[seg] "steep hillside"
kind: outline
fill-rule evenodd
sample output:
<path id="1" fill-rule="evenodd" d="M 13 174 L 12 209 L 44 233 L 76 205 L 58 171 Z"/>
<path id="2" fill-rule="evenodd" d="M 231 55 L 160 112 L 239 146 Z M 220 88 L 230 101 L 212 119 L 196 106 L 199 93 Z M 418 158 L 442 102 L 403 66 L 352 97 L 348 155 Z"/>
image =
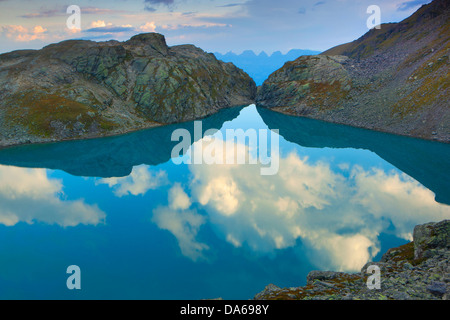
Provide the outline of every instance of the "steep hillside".
<path id="1" fill-rule="evenodd" d="M 225 63 L 198 48 L 191 45 L 168 47 L 163 35 L 154 33 L 136 35 L 126 42 L 111 41 L 99 42 L 80 40 L 70 40 L 47 46 L 40 50 L 16 51 L 0 55 L 0 146 L 24 143 L 95 137 L 126 132 L 162 124 L 174 123 L 202 118 L 224 108 L 252 103 L 256 93 L 256 84 L 247 74 L 230 63 Z"/>
<path id="2" fill-rule="evenodd" d="M 264 83 L 257 96 L 258 105 L 287 113 L 377 130 L 446 142 L 450 142 L 450 109 L 448 104 L 450 31 L 449 26 L 449 0 L 436 0 L 422 7 L 410 17 L 399 23 L 382 24 L 380 29 L 372 29 L 359 39 L 353 42 L 335 47 L 317 56 L 303 57 L 288 63 L 271 75 Z"/>

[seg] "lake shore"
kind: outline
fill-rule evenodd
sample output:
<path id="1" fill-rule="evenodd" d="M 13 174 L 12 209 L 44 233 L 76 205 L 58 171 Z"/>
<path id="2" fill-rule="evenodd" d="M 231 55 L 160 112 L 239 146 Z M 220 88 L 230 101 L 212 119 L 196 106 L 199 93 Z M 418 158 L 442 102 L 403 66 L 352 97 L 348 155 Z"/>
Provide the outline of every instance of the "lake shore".
<path id="1" fill-rule="evenodd" d="M 73 141 L 90 140 L 111 137 L 119 136 L 128 134 L 149 129 L 163 126 L 164 124 L 154 122 L 147 125 L 141 127 L 131 128 L 123 128 L 119 130 L 111 132 L 97 133 L 95 134 L 77 137 L 59 138 L 50 138 L 40 137 L 24 136 L 9 138 L 0 140 L 0 150 L 13 147 L 27 145 L 34 145 L 54 143 L 69 141 Z"/>
<path id="2" fill-rule="evenodd" d="M 384 254 L 379 262 L 369 262 L 362 268 L 360 273 L 349 273 L 329 271 L 312 271 L 307 275 L 307 286 L 299 287 L 282 288 L 270 283 L 263 291 L 255 295 L 254 300 L 450 300 L 450 220 L 444 220 L 436 223 L 432 222 L 416 226 L 413 233 L 413 241 L 400 247 L 390 249 Z M 380 288 L 369 288 L 377 283 L 372 281 L 374 274 L 367 272 L 370 266 L 377 266 L 380 273 Z"/>

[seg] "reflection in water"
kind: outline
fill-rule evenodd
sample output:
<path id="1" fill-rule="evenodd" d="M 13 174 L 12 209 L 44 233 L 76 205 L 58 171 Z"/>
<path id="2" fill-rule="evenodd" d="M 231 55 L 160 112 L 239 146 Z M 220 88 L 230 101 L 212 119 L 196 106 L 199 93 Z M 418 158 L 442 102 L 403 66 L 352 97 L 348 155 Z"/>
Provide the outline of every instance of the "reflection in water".
<path id="1" fill-rule="evenodd" d="M 26 283 L 22 276 L 29 263 L 46 265 L 41 272 L 52 285 L 45 285 L 47 291 L 37 288 L 33 297 L 72 297 L 54 278 L 61 268 L 79 261 L 91 276 L 83 281 L 91 289 L 81 292 L 81 298 L 196 299 L 217 297 L 247 299 L 270 283 L 286 286 L 297 285 L 311 269 L 358 271 L 366 262 L 376 258 L 389 247 L 411 240 L 411 232 L 416 224 L 450 218 L 450 207 L 437 201 L 449 203 L 449 145 L 434 143 L 287 116 L 251 107 L 226 110 L 203 121 L 203 129 L 220 128 L 221 132 L 231 128 L 280 129 L 279 171 L 276 175 L 263 176 L 254 149 L 247 154 L 257 163 L 219 165 L 211 164 L 176 165 L 169 159 L 175 142 L 170 141 L 172 131 L 180 127 L 193 129 L 193 123 L 158 128 L 110 138 L 11 148 L 0 151 L 0 163 L 16 166 L 0 166 L 0 244 L 12 244 L 1 248 L 1 259 L 10 263 L 0 264 L 0 289 L 0 298 L 29 297 L 18 289 Z M 76 226 L 51 235 L 47 243 L 43 239 L 49 230 L 47 224 L 65 227 Z M 248 152 L 248 147 L 240 148 L 236 142 L 216 144 L 240 152 Z M 217 134 L 203 139 L 204 146 L 226 135 Z M 33 256 L 35 250 L 48 252 L 45 258 Z M 183 157 L 187 157 L 199 145 L 197 141 Z M 214 156 L 227 156 L 225 149 Z M 82 225 L 99 225 L 87 230 Z M 113 290 L 109 279 L 116 279 Z M 17 251 L 22 258 L 16 261 Z"/>
<path id="2" fill-rule="evenodd" d="M 172 149 L 179 141 L 171 141 L 171 135 L 174 130 L 181 128 L 188 130 L 194 138 L 194 122 L 183 123 L 153 128 L 124 135 L 90 140 L 81 140 L 38 145 L 24 145 L 0 150 L 0 164 L 36 168 L 45 168 L 63 170 L 76 176 L 93 177 L 121 177 L 128 176 L 131 172 L 133 167 L 143 164 L 156 165 L 166 162 L 170 160 Z M 203 120 L 203 131 L 213 128 L 220 128 L 224 122 L 234 119 L 242 108 L 238 107 L 224 110 Z"/>
<path id="3" fill-rule="evenodd" d="M 347 126 L 323 122 L 316 120 L 285 115 L 262 108 L 258 108 L 258 112 L 269 128 L 274 129 L 279 129 L 280 134 L 287 140 L 305 147 L 318 148 L 346 148 L 367 149 L 375 153 L 405 173 L 417 180 L 436 194 L 436 201 L 450 205 L 450 174 L 449 169 L 450 149 L 448 144 L 441 143 L 371 131 Z"/>
<path id="4" fill-rule="evenodd" d="M 4 166 L 0 166 L 0 223 L 9 226 L 15 225 L 19 222 L 33 223 L 33 221 L 44 222 L 48 224 L 56 224 L 64 227 L 71 226 L 75 226 L 79 224 L 87 224 L 96 225 L 104 220 L 105 214 L 96 206 L 86 204 L 83 200 L 69 201 L 61 199 L 62 189 L 62 182 L 58 180 L 48 178 L 47 174 L 45 169 L 30 169 Z"/>
<path id="5" fill-rule="evenodd" d="M 195 261 L 199 259 L 204 259 L 203 251 L 209 248 L 206 244 L 198 242 L 196 238 L 200 228 L 206 221 L 205 217 L 201 215 L 194 209 L 190 210 L 191 202 L 188 196 L 182 188 L 179 183 L 175 183 L 173 187 L 169 190 L 168 201 L 168 206 L 159 206 L 153 210 L 153 218 L 152 220 L 159 228 L 170 231 L 175 237 L 181 250 L 182 254 Z"/>
<path id="6" fill-rule="evenodd" d="M 412 239 L 411 231 L 418 221 L 439 221 L 449 217 L 450 212 L 448 207 L 435 202 L 433 193 L 408 176 L 396 171 L 387 172 L 378 168 L 365 169 L 356 164 L 349 166 L 344 165 L 338 170 L 332 169 L 330 164 L 322 161 L 312 161 L 295 153 L 280 157 L 280 169 L 278 174 L 273 176 L 260 176 L 259 166 L 249 165 L 190 165 L 193 175 L 192 188 L 193 200 L 205 207 L 209 222 L 217 228 L 226 240 L 237 247 L 247 245 L 254 251 L 265 252 L 294 247 L 299 239 L 305 244 L 314 263 L 322 268 L 344 271 L 357 271 L 367 262 L 376 256 L 380 249 L 378 237 L 388 226 L 387 221 L 393 226 L 395 236 L 408 240 Z"/>
<path id="7" fill-rule="evenodd" d="M 149 191 L 156 189 L 168 183 L 167 174 L 165 171 L 152 172 L 149 166 L 141 165 L 140 166 L 134 167 L 129 176 L 117 178 L 118 177 L 107 178 L 103 178 L 97 181 L 97 184 L 105 184 L 114 189 L 114 194 L 120 197 L 130 194 L 133 195 L 143 195 Z"/>
<path id="8" fill-rule="evenodd" d="M 359 164 L 335 163 L 337 170 L 331 168 L 331 163 L 322 159 L 314 161 L 300 156 L 294 151 L 284 156 L 280 155 L 280 170 L 276 176 L 261 176 L 260 165 L 189 165 L 193 174 L 190 183 L 193 199 L 206 209 L 208 220 L 233 246 L 240 247 L 245 244 L 255 251 L 266 252 L 295 246 L 299 238 L 308 247 L 312 261 L 321 268 L 345 271 L 356 271 L 380 252 L 379 235 L 389 227 L 393 228 L 396 237 L 411 241 L 413 227 L 420 222 L 442 220 L 450 216 L 449 207 L 435 202 L 434 194 L 408 175 L 396 170 L 387 171 L 377 167 L 362 168 Z M 342 129 L 345 134 L 336 134 L 338 140 L 331 145 L 344 144 L 348 127 L 330 125 L 334 131 Z M 296 137 L 312 136 L 311 141 L 321 141 L 311 132 L 304 132 Z M 214 143 L 218 146 L 223 146 L 222 157 L 230 153 L 225 150 L 231 144 Z M 297 125 L 283 130 L 290 132 L 299 129 Z M 245 148 L 231 147 L 236 151 L 248 152 Z M 423 148 L 422 141 L 413 140 L 408 143 L 416 142 Z M 396 149 L 393 154 L 398 157 L 402 152 Z M 441 184 L 441 190 L 446 190 L 447 182 Z M 432 147 L 440 149 L 440 145 L 429 143 Z M 183 229 L 178 228 L 176 238 L 180 239 L 179 231 Z M 213 143 L 208 137 L 203 143 Z M 440 159 L 434 158 L 433 163 L 439 163 Z M 189 233 L 190 244 L 195 245 Z M 378 145 L 380 139 L 372 138 Z M 421 156 L 415 155 L 414 162 Z M 441 149 L 446 155 L 448 149 Z M 241 113 L 251 112 L 247 109 Z"/>

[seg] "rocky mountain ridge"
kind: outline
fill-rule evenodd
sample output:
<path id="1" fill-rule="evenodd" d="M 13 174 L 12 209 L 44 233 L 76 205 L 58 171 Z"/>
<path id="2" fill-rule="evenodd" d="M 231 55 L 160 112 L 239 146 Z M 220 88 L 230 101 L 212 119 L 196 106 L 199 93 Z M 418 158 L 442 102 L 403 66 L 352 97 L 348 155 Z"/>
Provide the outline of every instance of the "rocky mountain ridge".
<path id="1" fill-rule="evenodd" d="M 288 61 L 294 60 L 300 56 L 309 55 L 315 55 L 321 53 L 318 51 L 297 49 L 293 49 L 284 54 L 279 51 L 274 52 L 270 55 L 262 51 L 258 54 L 251 50 L 244 50 L 241 54 L 237 54 L 231 51 L 224 54 L 214 52 L 215 56 L 220 60 L 227 62 L 231 62 L 238 67 L 242 69 L 252 77 L 258 87 L 260 85 L 267 79 L 269 75 L 283 66 Z"/>
<path id="2" fill-rule="evenodd" d="M 97 42 L 82 40 L 69 40 L 47 46 L 40 50 L 20 50 L 0 55 L 0 147 L 20 144 L 91 138 L 119 134 L 165 124 L 176 123 L 203 118 L 223 108 L 254 104 L 288 114 L 403 135 L 450 143 L 450 110 L 448 106 L 450 33 L 449 24 L 449 2 L 445 0 L 434 0 L 400 23 L 383 24 L 380 30 L 374 28 L 357 40 L 331 49 L 319 55 L 302 56 L 278 69 L 257 89 L 254 81 L 242 70 L 230 63 L 226 63 L 192 45 L 167 46 L 163 35 L 155 33 L 139 34 L 124 42 L 113 41 Z"/>
<path id="3" fill-rule="evenodd" d="M 353 42 L 336 47 L 316 56 L 301 57 L 286 64 L 270 76 L 258 90 L 256 101 L 257 105 L 285 113 L 391 133 L 441 141 L 450 143 L 450 110 L 448 106 L 449 88 L 450 13 L 449 2 L 445 0 L 435 0 L 431 3 L 423 6 L 413 15 L 399 23 L 382 24 L 380 29 L 372 29 L 359 39 Z"/>
<path id="4" fill-rule="evenodd" d="M 163 34 L 148 33 L 135 36 L 124 42 L 113 41 L 101 42 L 82 40 L 69 40 L 47 46 L 39 50 L 21 50 L 0 55 L 0 147 L 24 143 L 87 138 L 118 134 L 164 124 L 175 123 L 197 119 L 210 115 L 223 108 L 252 104 L 255 98 L 256 86 L 253 80 L 244 72 L 232 64 L 219 61 L 214 56 L 192 45 L 167 46 Z"/>

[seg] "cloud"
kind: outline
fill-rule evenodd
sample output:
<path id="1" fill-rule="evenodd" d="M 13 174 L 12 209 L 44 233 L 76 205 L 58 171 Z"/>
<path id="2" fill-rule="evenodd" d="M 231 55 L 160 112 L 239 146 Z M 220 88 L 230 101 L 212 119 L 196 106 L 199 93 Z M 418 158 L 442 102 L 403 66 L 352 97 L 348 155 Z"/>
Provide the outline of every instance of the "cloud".
<path id="1" fill-rule="evenodd" d="M 407 240 L 412 240 L 412 230 L 417 223 L 417 219 L 424 221 L 430 220 L 439 221 L 444 219 L 449 216 L 450 211 L 448 206 L 438 205 L 434 199 L 435 197 L 433 193 L 421 185 L 415 180 L 405 174 L 394 172 L 387 173 L 379 169 L 375 168 L 369 171 L 364 170 L 358 166 L 354 166 L 351 172 L 351 177 L 355 184 L 356 191 L 351 201 L 362 206 L 376 218 L 388 217 L 396 227 L 398 236 Z M 417 212 L 418 215 L 412 216 L 410 212 Z"/>
<path id="2" fill-rule="evenodd" d="M 145 24 L 139 27 L 139 31 L 140 30 L 144 32 L 155 32 L 156 28 L 156 26 L 154 22 L 146 22 Z"/>
<path id="3" fill-rule="evenodd" d="M 92 33 L 101 33 L 110 34 L 114 33 L 133 32 L 155 32 L 156 26 L 154 22 L 147 22 L 139 27 L 135 28 L 130 24 L 127 24 L 118 26 L 111 23 L 107 23 L 103 20 L 98 20 L 92 22 L 89 29 L 85 30 L 85 32 Z"/>
<path id="4" fill-rule="evenodd" d="M 174 4 L 174 0 L 146 0 L 143 2 L 148 3 L 154 5 L 160 5 L 158 4 L 166 5 L 170 5 Z"/>
<path id="5" fill-rule="evenodd" d="M 96 225 L 103 222 L 106 215 L 96 205 L 88 205 L 82 200 L 61 200 L 63 186 L 60 180 L 48 178 L 46 169 L 30 169 L 4 166 L 0 166 L 0 223 L 9 226 L 14 225 L 20 222 L 25 222 L 31 224 L 36 221 L 51 224 L 56 224 L 64 227 L 75 226 L 81 224 L 92 225 Z"/>
<path id="6" fill-rule="evenodd" d="M 311 241 L 306 237 L 306 241 L 310 241 L 311 245 L 316 251 L 314 254 L 310 252 L 309 254 L 315 262 L 319 266 L 324 269 L 326 269 L 330 266 L 339 271 L 358 271 L 380 251 L 376 238 L 366 236 L 362 234 L 347 235 L 327 234 L 323 230 L 321 234 L 311 235 L 309 236 L 315 240 Z"/>
<path id="7" fill-rule="evenodd" d="M 189 12 L 184 12 L 183 11 L 182 16 L 193 16 L 199 12 L 195 11 L 191 11 Z"/>
<path id="8" fill-rule="evenodd" d="M 97 14 L 95 15 L 111 14 L 124 13 L 127 11 L 123 10 L 111 9 L 103 8 L 99 8 L 90 6 L 88 7 L 81 7 L 81 14 Z"/>
<path id="9" fill-rule="evenodd" d="M 174 210 L 185 210 L 189 208 L 191 204 L 191 202 L 188 196 L 184 191 L 179 183 L 175 183 L 173 187 L 169 190 L 168 199 L 169 203 L 169 207 Z"/>
<path id="10" fill-rule="evenodd" d="M 57 8 L 59 9 L 44 10 L 37 12 L 25 14 L 20 17 L 24 18 L 28 18 L 26 19 L 35 18 L 46 18 L 58 16 L 62 16 L 67 15 L 66 12 L 66 10 L 61 8 Z"/>
<path id="11" fill-rule="evenodd" d="M 119 197 L 130 195 L 143 195 L 150 190 L 153 190 L 168 183 L 166 171 L 151 172 L 148 166 L 144 165 L 140 166 L 134 167 L 130 175 L 126 177 L 118 178 L 117 177 L 100 179 L 101 180 L 96 181 L 96 184 L 106 184 L 113 189 L 114 194 Z"/>
<path id="12" fill-rule="evenodd" d="M 1 27 L 1 33 L 5 35 L 9 38 L 19 42 L 26 42 L 36 40 L 42 40 L 46 39 L 46 35 L 47 29 L 39 25 L 32 28 L 27 28 L 21 25 L 6 25 Z"/>
<path id="13" fill-rule="evenodd" d="M 196 238 L 201 226 L 206 222 L 205 217 L 201 215 L 194 209 L 189 209 L 191 202 L 189 198 L 179 184 L 175 184 L 169 191 L 168 199 L 169 203 L 168 206 L 161 206 L 153 210 L 153 214 L 152 221 L 161 229 L 171 232 L 177 240 L 180 249 L 182 254 L 194 261 L 201 259 L 205 259 L 204 252 L 210 248 L 206 244 L 198 242 Z"/>
<path id="14" fill-rule="evenodd" d="M 232 3 L 228 4 L 215 6 L 218 7 L 233 7 L 245 5 L 245 3 Z"/>
<path id="15" fill-rule="evenodd" d="M 430 2 L 429 0 L 413 0 L 411 1 L 407 1 L 402 3 L 398 5 L 398 11 L 406 11 L 417 7 Z"/>
<path id="16" fill-rule="evenodd" d="M 38 12 L 34 12 L 22 15 L 20 17 L 28 19 L 41 18 L 48 18 L 62 16 L 68 16 L 66 11 L 68 6 L 59 6 L 53 9 L 48 9 L 44 8 Z M 107 14 L 122 13 L 126 11 L 122 10 L 116 10 L 112 9 L 100 8 L 90 6 L 88 7 L 80 7 L 81 14 L 91 14 L 102 15 Z"/>
<path id="17" fill-rule="evenodd" d="M 111 24 L 104 26 L 100 27 L 96 27 L 85 30 L 84 31 L 84 32 L 95 33 L 109 33 L 107 34 L 113 33 L 132 32 L 136 30 L 133 27 L 129 25 L 117 26 Z"/>
<path id="18" fill-rule="evenodd" d="M 239 188 L 237 184 L 232 177 L 228 177 L 222 174 L 218 177 L 212 178 L 204 185 L 202 190 L 199 193 L 198 201 L 203 205 L 211 204 L 217 211 L 226 216 L 232 216 L 238 210 L 240 201 L 243 196 L 242 192 Z"/>
<path id="19" fill-rule="evenodd" d="M 227 27 L 231 27 L 233 26 L 229 24 L 219 23 L 204 23 L 206 22 L 201 23 L 197 23 L 193 22 L 193 23 L 180 24 L 174 25 L 162 25 L 161 28 L 165 30 L 176 30 L 181 29 L 200 28 L 204 28 L 202 29 L 211 28 L 215 28 L 217 27 L 222 28 Z"/>
<path id="20" fill-rule="evenodd" d="M 163 5 L 169 7 L 173 7 L 175 2 L 174 0 L 144 0 L 145 5 L 144 10 L 151 12 L 154 12 L 158 10 L 152 6 L 158 6 Z"/>
<path id="21" fill-rule="evenodd" d="M 182 254 L 194 261 L 201 259 L 204 259 L 203 252 L 209 248 L 206 244 L 196 241 L 196 237 L 201 225 L 205 223 L 205 219 L 194 210 L 178 211 L 165 207 L 158 207 L 153 212 L 153 216 L 152 221 L 161 229 L 169 231 L 175 236 Z"/>
<path id="22" fill-rule="evenodd" d="M 368 169 L 346 163 L 336 165 L 347 169 L 345 174 L 341 171 L 334 172 L 328 163 L 317 161 L 292 153 L 280 158 L 279 174 L 271 176 L 261 176 L 260 171 L 260 164 L 228 165 L 189 165 L 193 175 L 191 183 L 192 202 L 198 202 L 208 214 L 208 220 L 229 244 L 237 247 L 248 246 L 252 251 L 269 255 L 280 249 L 295 248 L 299 240 L 310 259 L 318 268 L 345 271 L 359 271 L 362 266 L 376 256 L 380 250 L 379 236 L 392 224 L 394 236 L 411 241 L 411 232 L 416 224 L 432 221 L 439 221 L 450 215 L 450 208 L 434 202 L 434 194 L 410 177 L 395 171 L 387 172 L 380 169 Z"/>
<path id="23" fill-rule="evenodd" d="M 113 24 L 111 23 L 106 24 L 104 20 L 99 20 L 91 22 L 91 27 L 94 28 L 104 27 L 108 25 L 109 26 L 110 26 Z"/>

